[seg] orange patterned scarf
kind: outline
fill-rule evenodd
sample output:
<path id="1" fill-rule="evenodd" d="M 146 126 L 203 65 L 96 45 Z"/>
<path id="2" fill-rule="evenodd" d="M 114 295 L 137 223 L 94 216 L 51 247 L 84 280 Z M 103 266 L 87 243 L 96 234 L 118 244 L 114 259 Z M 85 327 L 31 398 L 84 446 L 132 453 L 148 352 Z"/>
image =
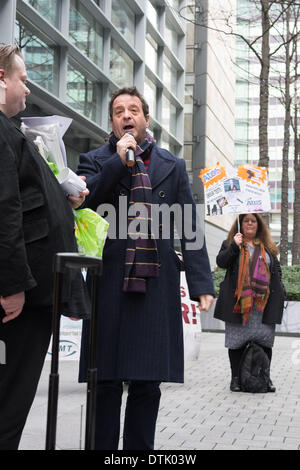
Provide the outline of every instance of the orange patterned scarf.
<path id="1" fill-rule="evenodd" d="M 238 313 L 243 315 L 243 324 L 247 323 L 250 317 L 250 313 L 255 305 L 258 311 L 263 312 L 269 297 L 270 274 L 265 251 L 264 246 L 260 241 L 260 244 L 255 246 L 254 252 L 251 260 L 247 244 L 241 248 L 237 288 L 236 287 L 235 295 L 237 299 L 234 309 L 234 313 Z"/>

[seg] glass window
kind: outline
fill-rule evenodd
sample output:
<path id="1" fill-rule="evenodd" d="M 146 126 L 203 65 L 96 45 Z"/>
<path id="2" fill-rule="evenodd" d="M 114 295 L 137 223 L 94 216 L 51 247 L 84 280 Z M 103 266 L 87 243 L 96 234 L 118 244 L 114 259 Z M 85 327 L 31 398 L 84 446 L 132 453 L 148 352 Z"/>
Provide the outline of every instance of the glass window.
<path id="1" fill-rule="evenodd" d="M 151 36 L 148 33 L 146 37 L 145 48 L 145 61 L 146 63 L 153 72 L 157 74 L 158 72 L 158 48 L 157 44 Z"/>
<path id="2" fill-rule="evenodd" d="M 235 147 L 235 163 L 238 164 L 242 164 L 246 162 L 248 162 L 248 146 L 246 145 L 242 145 L 236 144 Z"/>
<path id="3" fill-rule="evenodd" d="M 185 114 L 184 119 L 184 140 L 186 141 L 190 141 L 190 143 L 193 139 L 193 115 L 191 114 Z"/>
<path id="4" fill-rule="evenodd" d="M 96 105 L 97 99 L 96 95 L 97 91 L 97 87 L 96 83 L 92 81 L 84 75 L 70 59 L 68 64 L 67 79 L 67 104 L 75 109 L 76 111 L 92 120 L 95 120 L 96 112 Z"/>
<path id="5" fill-rule="evenodd" d="M 106 0 L 94 0 L 95 3 L 103 10 L 104 10 L 104 1 Z"/>
<path id="6" fill-rule="evenodd" d="M 171 62 L 169 58 L 164 54 L 163 59 L 163 79 L 164 83 L 170 91 L 176 95 L 177 93 L 177 70 Z"/>
<path id="7" fill-rule="evenodd" d="M 133 11 L 128 7 L 127 2 L 124 2 L 124 0 L 112 0 L 111 20 L 114 25 L 117 29 L 125 38 L 132 46 L 134 46 L 135 30 L 135 15 Z"/>
<path id="8" fill-rule="evenodd" d="M 145 77 L 144 94 L 146 100 L 149 106 L 149 114 L 154 118 L 156 118 L 157 108 L 156 110 L 157 96 L 157 89 L 154 83 L 147 77 Z"/>
<path id="9" fill-rule="evenodd" d="M 36 35 L 24 24 L 17 20 L 16 23 L 16 34 L 15 38 L 18 45 L 22 51 L 26 65 L 27 72 L 29 79 L 33 81 L 54 95 L 58 95 L 58 73 L 57 48 L 54 46 L 47 43 Z"/>
<path id="10" fill-rule="evenodd" d="M 162 148 L 170 151 L 170 147 L 168 139 L 167 141 L 163 136 L 161 139 L 161 141 L 159 146 Z"/>
<path id="11" fill-rule="evenodd" d="M 248 127 L 249 126 L 238 123 L 236 123 L 235 130 L 235 138 L 238 140 L 244 141 L 248 140 Z"/>
<path id="12" fill-rule="evenodd" d="M 76 47 L 98 66 L 102 67 L 103 55 L 103 29 L 81 3 L 79 0 L 71 0 L 70 5 L 69 34 L 71 42 L 73 42 Z"/>
<path id="13" fill-rule="evenodd" d="M 163 127 L 173 134 L 176 135 L 176 131 L 177 111 L 176 106 L 170 103 L 169 99 L 163 94 L 162 97 L 162 123 Z"/>
<path id="14" fill-rule="evenodd" d="M 184 158 L 186 162 L 186 167 L 188 171 L 192 171 L 192 158 L 193 146 L 191 145 L 186 145 L 185 143 L 184 148 Z"/>
<path id="15" fill-rule="evenodd" d="M 120 87 L 133 85 L 134 75 L 134 62 L 116 42 L 112 38 L 111 43 L 110 70 L 110 74 L 111 80 L 117 84 Z"/>
<path id="16" fill-rule="evenodd" d="M 191 21 L 186 24 L 188 25 L 186 29 L 186 45 L 191 45 L 192 47 L 195 43 L 195 27 L 194 23 L 195 17 L 195 5 L 194 5 L 188 4 L 190 5 L 187 5 L 183 12 L 183 16 Z"/>
<path id="17" fill-rule="evenodd" d="M 175 55 L 179 54 L 178 53 L 178 34 L 174 29 L 167 17 L 166 19 L 164 35 L 166 44 L 171 48 Z M 189 31 L 190 26 L 187 28 Z"/>
<path id="18" fill-rule="evenodd" d="M 193 73 L 194 71 L 194 49 L 192 48 L 187 48 L 186 51 L 186 73 Z"/>
<path id="19" fill-rule="evenodd" d="M 185 130 L 184 135 L 184 140 L 187 141 L 192 141 L 193 139 L 193 85 L 189 85 L 185 87 L 185 104 L 184 109 L 185 113 L 184 118 L 184 126 Z"/>
<path id="20" fill-rule="evenodd" d="M 158 20 L 158 14 L 156 9 L 149 0 L 147 0 L 146 7 L 146 13 L 147 17 L 151 23 L 154 27 L 154 28 L 158 30 L 159 29 Z"/>
<path id="21" fill-rule="evenodd" d="M 29 4 L 37 10 L 39 14 L 40 14 L 47 20 L 52 24 L 57 27 L 58 27 L 59 23 L 59 0 L 25 0 L 25 2 Z"/>
<path id="22" fill-rule="evenodd" d="M 178 10 L 181 2 L 180 0 L 169 0 L 168 2 L 173 9 Z"/>

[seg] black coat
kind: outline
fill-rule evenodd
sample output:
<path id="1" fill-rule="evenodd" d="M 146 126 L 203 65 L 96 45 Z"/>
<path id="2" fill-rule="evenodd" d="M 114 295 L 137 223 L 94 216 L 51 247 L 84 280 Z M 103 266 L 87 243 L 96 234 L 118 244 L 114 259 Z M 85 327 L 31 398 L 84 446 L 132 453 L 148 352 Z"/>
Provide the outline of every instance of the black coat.
<path id="1" fill-rule="evenodd" d="M 224 241 L 217 257 L 217 265 L 221 268 L 227 269 L 224 281 L 220 285 L 220 291 L 215 308 L 214 317 L 223 321 L 234 323 L 242 323 L 242 316 L 232 312 L 236 301 L 235 292 L 237 284 L 239 267 L 239 248 L 234 241 L 229 247 L 226 240 Z M 284 287 L 281 281 L 281 269 L 279 261 L 269 253 L 270 259 L 270 293 L 268 301 L 263 314 L 263 323 L 270 324 L 280 324 L 282 320 L 285 295 Z"/>
<path id="2" fill-rule="evenodd" d="M 126 240 L 121 237 L 107 239 L 103 254 L 103 273 L 98 286 L 99 313 L 98 326 L 98 377 L 103 380 L 129 379 L 134 380 L 150 380 L 182 382 L 184 361 L 183 350 L 183 336 L 180 289 L 180 261 L 173 248 L 173 236 L 167 239 L 157 238 L 157 244 L 160 266 L 158 278 L 147 279 L 147 290 L 146 294 L 122 292 L 125 263 Z M 86 204 L 95 211 L 100 204 L 110 204 L 116 211 L 117 232 L 119 218 L 124 216 L 126 225 L 131 181 L 131 174 L 127 167 L 123 165 L 119 156 L 109 143 L 100 149 L 81 155 L 78 174 L 87 176 L 87 183 L 90 193 L 86 200 Z M 152 188 L 152 204 L 166 204 L 170 206 L 176 203 L 182 207 L 186 204 L 195 207 L 183 159 L 175 157 L 167 151 L 154 145 L 151 154 L 149 172 Z M 201 294 L 214 294 L 214 290 L 205 243 L 200 249 L 187 250 L 183 238 L 182 249 L 190 295 L 196 301 Z M 80 380 L 84 380 L 87 366 L 88 336 L 88 322 L 84 322 L 82 340 Z M 172 220 L 171 235 L 174 222 Z"/>
<path id="3" fill-rule="evenodd" d="M 0 111 L 0 212 L 1 216 L 0 233 L 0 295 L 5 297 L 25 290 L 25 308 L 47 308 L 52 305 L 53 289 L 53 257 L 56 252 L 77 252 L 77 247 L 74 232 L 74 219 L 71 207 L 64 194 L 56 178 L 36 149 L 4 114 Z M 69 278 L 64 288 L 64 301 L 68 300 L 72 283 Z M 76 274 L 76 285 L 80 281 Z"/>

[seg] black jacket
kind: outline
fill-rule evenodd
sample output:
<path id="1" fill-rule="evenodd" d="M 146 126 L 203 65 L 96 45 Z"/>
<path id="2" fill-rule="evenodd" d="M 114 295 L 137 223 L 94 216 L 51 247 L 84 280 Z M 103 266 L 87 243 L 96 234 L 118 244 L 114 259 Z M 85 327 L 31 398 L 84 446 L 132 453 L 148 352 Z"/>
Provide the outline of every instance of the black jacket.
<path id="1" fill-rule="evenodd" d="M 74 219 L 71 207 L 54 175 L 36 149 L 1 111 L 0 114 L 0 212 L 1 216 L 0 233 L 0 295 L 5 297 L 25 290 L 25 308 L 35 308 L 48 307 L 52 306 L 53 288 L 53 255 L 57 252 L 77 252 L 77 247 L 74 232 Z M 68 286 L 64 291 L 64 301 L 70 294 L 71 282 L 69 278 Z"/>
<path id="2" fill-rule="evenodd" d="M 223 321 L 235 323 L 242 323 L 242 316 L 233 312 L 234 306 L 236 302 L 235 292 L 238 278 L 239 262 L 239 248 L 234 241 L 229 247 L 224 240 L 217 258 L 217 265 L 221 268 L 227 269 L 224 281 L 220 285 L 220 291 L 215 308 L 214 317 Z M 280 324 L 282 320 L 285 295 L 284 287 L 281 281 L 281 269 L 279 261 L 269 253 L 270 259 L 270 293 L 268 301 L 263 314 L 263 323 L 270 324 Z"/>

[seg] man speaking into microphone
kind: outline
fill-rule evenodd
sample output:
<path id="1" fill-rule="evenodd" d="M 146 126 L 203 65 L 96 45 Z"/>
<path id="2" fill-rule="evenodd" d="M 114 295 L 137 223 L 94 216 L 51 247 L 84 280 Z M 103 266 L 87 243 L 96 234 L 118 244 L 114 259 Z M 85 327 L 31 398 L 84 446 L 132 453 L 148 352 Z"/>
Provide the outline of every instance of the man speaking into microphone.
<path id="1" fill-rule="evenodd" d="M 127 238 L 107 239 L 103 253 L 103 273 L 98 282 L 98 374 L 95 449 L 117 450 L 119 442 L 121 402 L 124 382 L 129 383 L 124 423 L 123 450 L 150 450 L 154 448 L 155 429 L 161 395 L 160 382 L 183 382 L 184 368 L 183 336 L 180 289 L 180 262 L 174 250 L 174 223 L 171 219 L 170 236 L 165 240 L 162 234 L 153 236 L 151 220 L 154 206 L 178 204 L 182 209 L 188 205 L 192 210 L 194 225 L 196 212 L 184 160 L 157 146 L 147 129 L 149 124 L 149 108 L 145 100 L 136 87 L 120 89 L 112 95 L 110 106 L 110 115 L 112 130 L 108 145 L 81 155 L 78 174 L 86 177 L 87 186 L 90 192 L 86 199 L 85 206 L 95 210 L 102 204 L 111 204 L 116 210 L 116 220 L 120 220 L 119 213 L 126 197 L 128 209 L 133 204 L 139 203 L 146 207 L 146 227 L 138 238 L 127 232 Z M 208 311 L 213 301 L 214 289 L 205 242 L 201 248 L 188 249 L 187 239 L 182 234 L 181 245 L 190 297 L 198 302 L 201 310 Z M 80 381 L 86 380 L 89 337 L 89 324 L 84 320 L 83 328 L 80 367 Z M 128 217 L 126 229 L 130 229 L 132 216 Z"/>

